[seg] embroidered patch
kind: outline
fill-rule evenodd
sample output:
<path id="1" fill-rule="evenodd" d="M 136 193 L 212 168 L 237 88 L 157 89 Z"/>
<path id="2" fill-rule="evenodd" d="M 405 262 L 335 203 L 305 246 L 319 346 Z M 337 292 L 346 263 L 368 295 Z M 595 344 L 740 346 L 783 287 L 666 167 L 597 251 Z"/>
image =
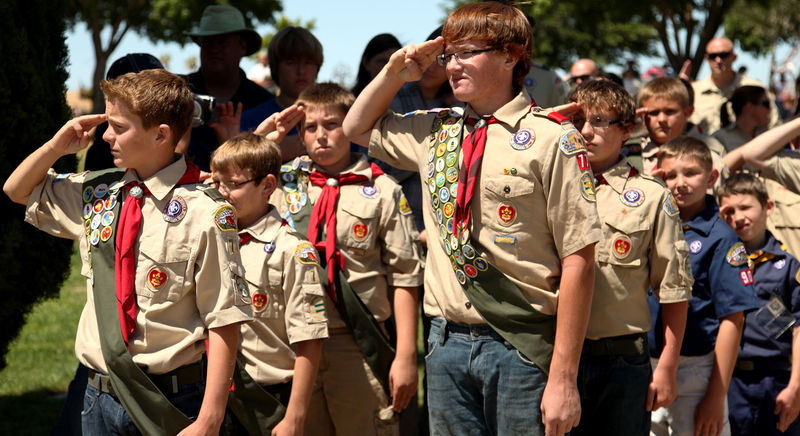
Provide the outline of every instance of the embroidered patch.
<path id="1" fill-rule="evenodd" d="M 435 168 L 437 172 L 441 172 L 444 170 L 445 166 L 445 158 L 438 158 L 436 161 Z"/>
<path id="2" fill-rule="evenodd" d="M 486 271 L 488 268 L 488 264 L 485 259 L 481 258 L 478 258 L 473 262 L 475 267 L 480 271 Z"/>
<path id="3" fill-rule="evenodd" d="M 296 258 L 300 263 L 313 265 L 320 266 L 319 261 L 318 255 L 313 245 L 309 242 L 302 242 L 297 246 L 294 254 Z"/>
<path id="4" fill-rule="evenodd" d="M 461 132 L 462 126 L 460 123 L 454 123 L 449 129 L 449 135 L 454 138 L 459 136 Z"/>
<path id="5" fill-rule="evenodd" d="M 98 214 L 94 215 L 91 221 L 91 228 L 94 229 L 98 229 L 100 226 L 102 220 L 102 216 Z"/>
<path id="6" fill-rule="evenodd" d="M 587 153 L 585 152 L 580 152 L 576 154 L 576 159 L 580 171 L 585 171 L 590 169 L 590 165 Z"/>
<path id="7" fill-rule="evenodd" d="M 669 216 L 675 216 L 679 213 L 679 209 L 676 201 L 674 197 L 671 193 L 668 193 L 666 198 L 663 203 L 663 209 L 665 213 Z"/>
<path id="8" fill-rule="evenodd" d="M 469 264 L 464 266 L 464 271 L 468 277 L 472 278 L 476 277 L 478 272 L 477 268 L 472 265 Z"/>
<path id="9" fill-rule="evenodd" d="M 404 195 L 401 195 L 400 199 L 398 202 L 398 210 L 401 215 L 409 215 L 412 211 L 407 199 Z"/>
<path id="10" fill-rule="evenodd" d="M 325 322 L 327 318 L 326 310 L 323 297 L 319 296 L 315 296 L 309 301 L 307 310 L 312 322 Z"/>
<path id="11" fill-rule="evenodd" d="M 113 194 L 112 193 L 104 202 L 104 207 L 105 209 L 110 211 L 111 210 L 116 206 L 117 202 L 117 196 Z"/>
<path id="12" fill-rule="evenodd" d="M 99 243 L 100 239 L 100 230 L 96 229 L 92 230 L 89 236 L 89 241 L 91 244 L 96 246 Z"/>
<path id="13" fill-rule="evenodd" d="M 800 270 L 799 268 L 795 276 L 795 280 L 800 284 Z"/>
<path id="14" fill-rule="evenodd" d="M 83 218 L 88 219 L 92 216 L 93 208 L 92 204 L 88 203 L 84 205 L 83 213 Z"/>
<path id="15" fill-rule="evenodd" d="M 517 240 L 516 236 L 500 235 L 495 235 L 494 238 L 494 243 L 500 245 L 512 245 L 516 244 Z"/>
<path id="16" fill-rule="evenodd" d="M 693 240 L 689 245 L 689 249 L 690 253 L 695 254 L 699 253 L 702 249 L 702 242 L 699 240 Z"/>
<path id="17" fill-rule="evenodd" d="M 570 156 L 582 151 L 586 151 L 584 139 L 580 133 L 576 130 L 572 129 L 564 134 L 560 139 L 559 143 L 559 147 L 562 152 L 568 156 Z"/>
<path id="18" fill-rule="evenodd" d="M 82 194 L 84 202 L 88 202 L 87 203 L 91 202 L 92 198 L 93 198 L 94 188 L 90 186 L 89 186 L 84 189 L 84 190 Z"/>
<path id="19" fill-rule="evenodd" d="M 587 173 L 583 173 L 580 179 L 581 187 L 581 194 L 586 200 L 594 202 L 595 200 L 595 190 L 593 178 L 587 171 Z"/>
<path id="20" fill-rule="evenodd" d="M 251 304 L 251 300 L 250 295 L 246 281 L 241 277 L 235 276 L 234 280 L 236 289 L 236 292 L 243 303 Z"/>
<path id="21" fill-rule="evenodd" d="M 364 224 L 360 223 L 356 223 L 353 227 L 352 231 L 354 236 L 356 240 L 362 240 L 366 238 L 368 233 L 368 227 Z"/>
<path id="22" fill-rule="evenodd" d="M 454 152 L 458 147 L 460 143 L 458 139 L 459 138 L 451 138 L 447 143 L 446 150 L 449 152 Z"/>
<path id="23" fill-rule="evenodd" d="M 103 226 L 110 226 L 113 221 L 114 221 L 115 216 L 113 211 L 107 211 L 102 215 L 101 224 Z"/>
<path id="24" fill-rule="evenodd" d="M 447 167 L 452 167 L 456 164 L 458 157 L 457 153 L 453 152 L 449 152 L 445 158 L 445 162 Z"/>
<path id="25" fill-rule="evenodd" d="M 455 208 L 454 204 L 449 202 L 445 204 L 443 208 L 444 214 L 447 218 L 451 218 L 453 216 Z"/>
<path id="26" fill-rule="evenodd" d="M 110 226 L 106 226 L 101 230 L 100 237 L 101 241 L 105 242 L 109 240 L 110 239 L 113 232 L 113 230 Z"/>
<path id="27" fill-rule="evenodd" d="M 436 174 L 436 184 L 439 188 L 440 187 L 444 186 L 446 179 L 444 174 L 440 172 Z"/>
<path id="28" fill-rule="evenodd" d="M 463 285 L 466 283 L 466 275 L 462 270 L 458 269 L 455 271 L 456 277 L 457 279 L 460 284 Z"/>
<path id="29" fill-rule="evenodd" d="M 468 259 L 472 259 L 474 258 L 476 253 L 475 252 L 474 248 L 470 245 L 466 244 L 462 246 L 462 252 L 464 256 Z"/>
<path id="30" fill-rule="evenodd" d="M 644 202 L 645 196 L 644 192 L 638 188 L 627 188 L 620 196 L 620 201 L 624 204 L 630 207 L 638 207 Z"/>
<path id="31" fill-rule="evenodd" d="M 528 149 L 532 146 L 535 141 L 535 132 L 531 129 L 526 128 L 518 131 L 510 138 L 510 144 L 512 148 L 519 151 L 523 151 Z"/>
<path id="32" fill-rule="evenodd" d="M 104 208 L 104 204 L 103 200 L 98 200 L 94 203 L 93 208 L 93 210 L 94 212 L 99 214 Z"/>
<path id="33" fill-rule="evenodd" d="M 748 267 L 747 269 L 741 270 L 739 273 L 740 278 L 743 284 L 747 286 L 748 285 L 752 285 L 754 282 L 753 278 L 752 273 Z"/>
<path id="34" fill-rule="evenodd" d="M 616 258 L 620 259 L 624 259 L 629 255 L 631 248 L 631 242 L 630 238 L 624 235 L 621 235 L 616 238 L 613 243 L 613 253 Z"/>
<path id="35" fill-rule="evenodd" d="M 784 268 L 786 264 L 786 260 L 784 259 L 778 259 L 774 264 L 774 268 L 778 270 L 782 269 Z"/>
<path id="36" fill-rule="evenodd" d="M 257 312 L 261 312 L 266 306 L 268 302 L 268 295 L 256 291 L 252 296 L 252 303 L 253 309 Z"/>
<path id="37" fill-rule="evenodd" d="M 517 212 L 515 208 L 511 205 L 504 204 L 500 204 L 498 208 L 498 217 L 502 225 L 510 225 L 515 221 L 517 216 Z"/>
<path id="38" fill-rule="evenodd" d="M 457 182 L 458 178 L 458 170 L 454 167 L 448 167 L 445 174 L 446 175 L 446 179 L 449 183 L 453 183 Z"/>
<path id="39" fill-rule="evenodd" d="M 109 188 L 107 184 L 101 184 L 94 188 L 94 196 L 99 199 L 103 197 L 109 192 Z"/>
<path id="40" fill-rule="evenodd" d="M 447 202 L 450 198 L 450 191 L 445 187 L 444 187 L 440 189 L 439 194 L 439 199 L 443 202 Z"/>
<path id="41" fill-rule="evenodd" d="M 302 207 L 301 203 L 297 202 L 296 202 L 288 205 L 288 208 L 291 214 L 295 214 L 299 212 L 302 208 Z"/>
<path id="42" fill-rule="evenodd" d="M 165 221 L 173 223 L 178 222 L 184 218 L 187 212 L 187 206 L 186 202 L 182 197 L 178 196 L 174 196 L 173 198 L 166 207 L 163 214 L 163 217 Z"/>
<path id="43" fill-rule="evenodd" d="M 747 264 L 748 257 L 744 246 L 741 242 L 737 242 L 731 247 L 726 255 L 726 261 L 731 265 L 735 267 L 741 266 Z"/>
<path id="44" fill-rule="evenodd" d="M 362 185 L 359 189 L 360 194 L 366 198 L 371 199 L 377 198 L 380 192 L 380 190 L 377 186 L 373 185 Z"/>
<path id="45" fill-rule="evenodd" d="M 215 224 L 220 230 L 225 231 L 237 231 L 236 222 L 236 216 L 233 207 L 229 205 L 226 205 L 219 208 L 214 214 L 214 220 Z"/>
<path id="46" fill-rule="evenodd" d="M 167 278 L 167 274 L 156 267 L 154 267 L 149 271 L 148 276 L 148 281 L 153 288 L 158 288 L 166 282 Z"/>

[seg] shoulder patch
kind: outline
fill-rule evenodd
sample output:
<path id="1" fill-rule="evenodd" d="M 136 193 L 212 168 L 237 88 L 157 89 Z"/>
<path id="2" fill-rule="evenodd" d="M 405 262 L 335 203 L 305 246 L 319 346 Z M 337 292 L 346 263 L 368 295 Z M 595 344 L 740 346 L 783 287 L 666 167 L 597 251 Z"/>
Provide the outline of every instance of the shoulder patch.
<path id="1" fill-rule="evenodd" d="M 582 175 L 580 180 L 581 184 L 581 193 L 583 197 L 587 200 L 592 202 L 596 201 L 595 194 L 595 188 L 593 178 L 589 172 L 584 172 Z"/>
<path id="2" fill-rule="evenodd" d="M 795 279 L 798 284 L 800 284 L 800 267 L 795 274 Z"/>
<path id="3" fill-rule="evenodd" d="M 398 211 L 399 211 L 401 215 L 407 215 L 411 214 L 412 210 L 405 196 L 401 194 L 400 201 L 399 199 L 398 206 Z"/>
<path id="4" fill-rule="evenodd" d="M 559 141 L 559 148 L 565 155 L 570 156 L 582 151 L 586 151 L 585 142 L 581 134 L 576 129 L 571 129 L 562 135 Z"/>
<path id="5" fill-rule="evenodd" d="M 742 242 L 736 242 L 729 250 L 726 256 L 726 261 L 732 266 L 736 267 L 747 264 L 748 257 L 744 246 Z"/>
<path id="6" fill-rule="evenodd" d="M 320 266 L 319 257 L 315 248 L 311 243 L 306 241 L 301 243 L 296 247 L 294 255 L 297 260 L 301 263 L 306 264 L 310 264 Z"/>
<path id="7" fill-rule="evenodd" d="M 220 230 L 225 231 L 237 231 L 237 221 L 234 208 L 229 205 L 224 205 L 217 209 L 214 215 L 214 220 L 215 224 Z"/>
<path id="8" fill-rule="evenodd" d="M 679 213 L 679 209 L 676 201 L 673 195 L 668 192 L 663 204 L 663 209 L 666 214 L 671 217 L 675 216 Z"/>

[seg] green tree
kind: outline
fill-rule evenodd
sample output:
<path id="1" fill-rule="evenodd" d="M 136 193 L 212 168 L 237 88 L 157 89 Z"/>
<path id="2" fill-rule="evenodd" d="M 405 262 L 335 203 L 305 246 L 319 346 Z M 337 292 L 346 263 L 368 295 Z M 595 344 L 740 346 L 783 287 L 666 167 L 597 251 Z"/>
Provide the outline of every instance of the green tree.
<path id="1" fill-rule="evenodd" d="M 108 60 L 125 35 L 131 31 L 147 37 L 155 42 L 159 41 L 185 43 L 190 39 L 183 33 L 189 30 L 200 20 L 204 7 L 218 2 L 209 0 L 69 0 L 66 15 L 73 26 L 79 22 L 85 23 L 92 37 L 95 54 L 95 68 L 92 81 L 94 112 L 102 112 L 104 105 L 102 96 L 99 90 L 99 83 L 105 76 Z M 244 13 L 246 23 L 251 27 L 256 23 L 266 23 L 272 21 L 274 12 L 281 10 L 280 0 L 240 0 L 234 5 Z M 109 35 L 104 42 L 103 31 L 108 31 Z"/>
<path id="2" fill-rule="evenodd" d="M 5 33 L 0 42 L 0 58 L 7 60 L 0 67 L 0 104 L 3 108 L 0 118 L 7 134 L 0 135 L 0 179 L 6 180 L 14 168 L 30 153 L 50 138 L 70 116 L 65 100 L 66 62 L 67 56 L 64 33 L 65 29 L 63 3 L 44 0 L 11 0 L 0 2 L 0 23 Z M 36 301 L 58 295 L 59 288 L 68 272 L 72 242 L 50 236 L 23 222 L 25 207 L 13 203 L 4 195 L 0 195 L 0 209 L 4 211 L 0 219 L 3 230 L 0 234 L 0 302 L 0 370 L 5 366 L 5 356 L 9 344 L 17 335 L 25 320 L 25 316 Z M 59 160 L 56 166 L 61 171 L 74 170 L 76 160 L 70 157 Z"/>

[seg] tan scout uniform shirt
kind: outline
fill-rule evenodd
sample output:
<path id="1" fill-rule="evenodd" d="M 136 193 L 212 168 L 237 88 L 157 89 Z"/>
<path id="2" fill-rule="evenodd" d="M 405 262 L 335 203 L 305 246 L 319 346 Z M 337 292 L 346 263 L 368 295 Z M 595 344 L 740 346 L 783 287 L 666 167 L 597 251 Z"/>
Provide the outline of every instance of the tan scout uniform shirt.
<path id="1" fill-rule="evenodd" d="M 318 254 L 311 244 L 287 225 L 282 225 L 282 218 L 273 206 L 268 213 L 242 232 L 252 235 L 254 239 L 241 246 L 241 256 L 246 272 L 245 277 L 249 285 L 254 316 L 253 321 L 241 324 L 241 337 L 240 352 L 247 371 L 255 381 L 262 385 L 271 385 L 286 382 L 292 378 L 296 351 L 290 345 L 299 342 L 328 337 L 324 300 L 324 292 L 319 280 Z"/>
<path id="2" fill-rule="evenodd" d="M 798 211 L 800 211 L 800 156 L 797 152 L 779 151 L 777 154 L 766 160 L 760 173 L 764 180 L 768 195 L 776 203 L 773 213 L 767 220 L 767 227 L 775 236 L 779 240 L 787 246 L 787 250 L 794 256 L 800 258 L 800 220 L 798 220 Z"/>
<path id="3" fill-rule="evenodd" d="M 712 137 L 703 133 L 694 125 L 690 125 L 688 131 L 684 132 L 687 136 L 701 140 L 707 145 L 711 152 L 712 164 L 713 168 L 717 169 L 722 177 L 725 164 L 722 159 L 725 153 L 725 148 L 719 141 Z M 642 158 L 643 174 L 650 176 L 657 165 L 659 146 L 652 141 L 649 136 L 642 137 Z M 719 177 L 715 186 L 719 184 L 721 177 Z"/>
<path id="4" fill-rule="evenodd" d="M 786 187 L 789 190 L 800 195 L 800 155 L 796 152 L 791 152 L 781 151 L 764 162 L 761 172 L 761 176 L 775 181 Z"/>
<path id="5" fill-rule="evenodd" d="M 694 111 L 689 121 L 700 126 L 705 133 L 713 133 L 721 128 L 720 111 L 721 106 L 729 99 L 738 87 L 748 85 L 761 87 L 768 91 L 768 88 L 758 80 L 747 77 L 737 73 L 729 86 L 724 89 L 718 88 L 713 82 L 710 76 L 692 83 L 694 91 Z M 770 127 L 777 125 L 779 121 L 779 117 L 776 105 L 774 103 L 774 97 L 768 92 L 768 96 L 770 100 Z M 729 119 L 735 120 L 735 117 L 731 111 Z"/>
<path id="6" fill-rule="evenodd" d="M 402 193 L 401 187 L 388 176 L 382 175 L 374 180 L 375 192 L 361 184 L 341 185 L 336 208 L 336 246 L 344 257 L 344 274 L 353 289 L 379 322 L 385 321 L 391 313 L 391 306 L 388 297 L 388 287 L 416 287 L 422 284 L 422 267 L 419 248 L 415 242 L 418 238 L 413 218 Z M 366 157 L 360 154 L 352 154 L 353 163 L 341 172 L 371 177 L 371 169 Z M 328 314 L 328 325 L 330 329 L 347 327 L 326 292 L 325 301 Z M 322 188 L 309 183 L 307 208 L 313 208 L 322 192 Z M 287 204 L 281 191 L 277 190 L 270 202 L 277 205 L 281 215 L 287 214 Z M 311 172 L 319 168 L 312 164 Z"/>
<path id="7" fill-rule="evenodd" d="M 597 208 L 602 224 L 604 238 L 597 244 L 595 251 L 595 289 L 587 334 L 588 339 L 598 339 L 647 332 L 652 326 L 647 299 L 648 288 L 652 288 L 662 304 L 690 300 L 693 280 L 690 271 L 688 251 L 678 214 L 677 204 L 668 189 L 656 179 L 640 175 L 629 177 L 630 167 L 624 158 L 602 174 L 607 184 L 597 184 Z"/>
<path id="8" fill-rule="evenodd" d="M 143 199 L 140 233 L 133 249 L 136 257 L 135 287 L 138 308 L 135 329 L 129 339 L 129 350 L 135 362 L 148 374 L 162 374 L 199 360 L 206 349 L 207 328 L 216 328 L 252 319 L 249 294 L 243 296 L 237 291 L 235 281 L 244 274 L 239 255 L 233 208 L 225 201 L 215 201 L 202 192 L 206 187 L 200 184 L 175 185 L 187 169 L 184 159 L 180 158 L 143 182 L 151 193 Z M 82 194 L 82 185 L 85 174 L 72 174 L 63 179 L 51 170 L 44 181 L 36 187 L 29 198 L 25 219 L 34 226 L 52 235 L 80 241 L 83 275 L 87 277 L 87 302 L 80 317 L 75 346 L 76 354 L 81 363 L 100 372 L 107 372 L 100 345 L 98 327 L 92 293 L 92 273 L 87 251 Z M 174 200 L 183 199 L 185 215 L 173 224 L 165 219 L 167 206 Z M 128 170 L 121 179 L 123 183 L 138 179 L 134 170 Z M 232 231 L 216 220 L 234 219 Z"/>
<path id="9" fill-rule="evenodd" d="M 726 152 L 729 152 L 743 145 L 747 142 L 754 138 L 741 129 L 734 123 L 715 132 L 712 137 L 721 143 L 724 147 Z"/>
<path id="10" fill-rule="evenodd" d="M 530 109 L 532 98 L 524 91 L 493 114 L 500 122 L 488 125 L 486 146 L 479 178 L 471 204 L 471 238 L 476 249 L 518 286 L 534 308 L 546 314 L 555 314 L 561 274 L 561 259 L 600 240 L 600 225 L 594 201 L 593 182 L 586 162 L 580 170 L 576 154 L 580 151 L 569 147 L 569 137 L 582 142 L 582 138 L 570 123 L 559 124 L 548 119 L 540 108 Z M 423 189 L 423 214 L 428 236 L 428 252 L 426 261 L 424 309 L 426 314 L 461 323 L 486 323 L 468 301 L 455 275 L 440 235 L 440 229 L 431 201 L 431 190 Z M 370 154 L 400 168 L 419 171 L 425 187 L 429 157 L 434 113 L 415 114 L 405 117 L 389 113 L 377 121 L 370 139 Z M 530 146 L 519 150 L 512 147 L 515 133 L 525 128 L 531 136 Z M 478 117 L 468 105 L 466 116 Z M 513 207 L 514 216 L 502 215 Z M 466 123 L 464 135 L 473 130 Z M 559 143 L 563 143 L 566 151 L 559 149 Z"/>
<path id="11" fill-rule="evenodd" d="M 539 107 L 550 108 L 558 105 L 565 104 L 569 89 L 568 85 L 553 71 L 549 67 L 533 62 L 529 72 L 523 81 L 523 85 Z"/>

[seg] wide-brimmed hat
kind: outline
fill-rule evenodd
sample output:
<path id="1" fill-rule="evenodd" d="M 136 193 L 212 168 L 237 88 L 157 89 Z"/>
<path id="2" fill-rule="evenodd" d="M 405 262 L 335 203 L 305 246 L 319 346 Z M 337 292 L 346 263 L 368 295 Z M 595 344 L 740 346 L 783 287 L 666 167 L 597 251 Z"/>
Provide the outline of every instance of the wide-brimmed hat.
<path id="1" fill-rule="evenodd" d="M 247 28 L 242 14 L 237 8 L 230 6 L 212 5 L 205 8 L 199 25 L 193 32 L 185 32 L 185 34 L 191 37 L 194 42 L 199 44 L 198 37 L 219 35 L 231 33 L 241 33 L 245 40 L 247 45 L 246 56 L 254 53 L 260 49 L 262 45 L 262 38 L 255 30 Z"/>

